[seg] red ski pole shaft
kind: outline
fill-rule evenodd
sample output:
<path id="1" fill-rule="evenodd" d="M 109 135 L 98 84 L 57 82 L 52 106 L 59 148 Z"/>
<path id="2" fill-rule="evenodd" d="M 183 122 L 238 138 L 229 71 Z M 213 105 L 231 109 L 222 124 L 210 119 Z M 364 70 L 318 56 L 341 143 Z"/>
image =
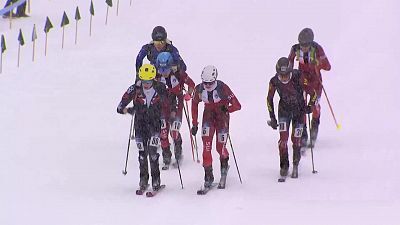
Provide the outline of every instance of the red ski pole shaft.
<path id="1" fill-rule="evenodd" d="M 187 123 L 188 123 L 189 133 L 191 144 L 192 153 L 192 157 L 193 161 L 195 161 L 194 154 L 194 145 L 193 147 L 194 143 L 193 138 L 191 134 L 191 129 L 188 116 L 186 107 L 184 107 L 184 111 Z"/>
<path id="2" fill-rule="evenodd" d="M 331 104 L 325 89 L 323 84 L 322 83 L 321 74 L 319 70 L 315 66 L 315 70 L 318 77 L 318 81 L 319 81 L 322 87 L 322 89 L 324 93 L 326 99 L 331 113 L 335 123 L 337 129 L 340 129 L 341 127 L 341 126 L 337 121 Z"/>

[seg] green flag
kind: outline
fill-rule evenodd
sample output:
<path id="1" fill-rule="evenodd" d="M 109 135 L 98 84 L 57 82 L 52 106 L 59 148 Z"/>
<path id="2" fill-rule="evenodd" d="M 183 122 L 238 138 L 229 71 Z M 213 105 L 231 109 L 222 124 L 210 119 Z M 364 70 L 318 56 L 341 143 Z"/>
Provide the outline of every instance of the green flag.
<path id="1" fill-rule="evenodd" d="M 47 33 L 48 33 L 51 28 L 53 28 L 53 26 L 48 16 L 46 19 L 45 27 L 44 28 L 44 32 Z"/>
<path id="2" fill-rule="evenodd" d="M 1 38 L 1 53 L 5 53 L 4 52 L 7 48 L 6 49 L 6 44 L 4 35 L 2 35 Z"/>
<path id="3" fill-rule="evenodd" d="M 93 17 L 95 13 L 94 10 L 93 1 L 91 1 L 90 8 L 90 13 Z"/>
<path id="4" fill-rule="evenodd" d="M 106 0 L 106 4 L 110 7 L 114 6 L 113 5 L 112 0 Z"/>
<path id="5" fill-rule="evenodd" d="M 36 25 L 34 25 L 32 33 L 32 42 L 36 40 L 37 38 Z"/>
<path id="6" fill-rule="evenodd" d="M 23 46 L 25 44 L 22 32 L 21 28 L 19 31 L 18 40 L 20 45 Z"/>
<path id="7" fill-rule="evenodd" d="M 79 13 L 79 9 L 80 8 L 76 7 L 75 18 L 75 20 L 80 20 L 81 18 L 80 11 Z"/>
<path id="8" fill-rule="evenodd" d="M 64 27 L 64 26 L 69 24 L 69 19 L 65 11 L 64 11 L 61 23 L 61 25 L 59 26 L 63 27 Z"/>

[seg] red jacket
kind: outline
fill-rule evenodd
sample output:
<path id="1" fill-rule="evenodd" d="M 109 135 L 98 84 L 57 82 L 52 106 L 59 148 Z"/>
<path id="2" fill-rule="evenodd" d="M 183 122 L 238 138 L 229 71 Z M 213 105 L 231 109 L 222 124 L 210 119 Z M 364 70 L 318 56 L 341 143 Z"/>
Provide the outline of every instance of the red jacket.
<path id="1" fill-rule="evenodd" d="M 205 105 L 204 112 L 208 111 L 212 112 L 216 114 L 226 113 L 221 110 L 223 105 L 226 107 L 229 113 L 231 113 L 241 109 L 241 105 L 237 98 L 226 84 L 221 81 L 217 80 L 216 87 L 211 91 L 207 91 L 204 87 L 202 83 L 197 85 L 194 92 L 192 103 L 192 124 L 197 127 L 198 123 L 198 106 L 199 102 L 203 101 Z"/>
<path id="2" fill-rule="evenodd" d="M 291 64 L 294 65 L 294 60 L 299 61 L 299 69 L 302 73 L 306 79 L 308 79 L 311 83 L 316 82 L 321 83 L 322 79 L 320 71 L 322 69 L 328 71 L 331 69 L 331 66 L 328 59 L 325 54 L 323 49 L 317 42 L 312 42 L 310 49 L 306 54 L 302 52 L 299 44 L 293 45 L 290 52 L 288 58 Z"/>

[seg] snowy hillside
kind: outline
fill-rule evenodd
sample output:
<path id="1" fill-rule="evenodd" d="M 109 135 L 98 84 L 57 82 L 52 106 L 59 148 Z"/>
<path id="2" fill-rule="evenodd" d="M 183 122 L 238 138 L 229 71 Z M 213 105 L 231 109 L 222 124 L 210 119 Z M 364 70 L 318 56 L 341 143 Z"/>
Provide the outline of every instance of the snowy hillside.
<path id="1" fill-rule="evenodd" d="M 33 0 L 31 17 L 13 20 L 11 31 L 8 20 L 0 19 L 0 35 L 5 34 L 7 49 L 3 56 L 3 71 L 0 75 L 0 225 L 40 224 L 77 225 L 172 224 L 176 225 L 309 224 L 321 225 L 356 224 L 398 224 L 400 204 L 399 144 L 396 140 L 400 134 L 399 78 L 396 67 L 400 54 L 398 40 L 400 33 L 400 2 L 395 0 L 325 0 L 267 1 L 263 0 L 169 1 L 156 0 L 138 1 L 120 0 L 118 17 L 116 14 L 116 0 L 105 25 L 106 5 L 104 1 L 94 0 L 95 12 L 91 37 L 89 37 L 89 0 Z M 182 127 L 184 161 L 181 168 L 184 189 L 181 188 L 177 169 L 160 172 L 162 181 L 167 188 L 153 199 L 135 195 L 139 177 L 136 146 L 132 144 L 127 176 L 120 174 L 124 166 L 131 117 L 117 114 L 116 109 L 122 95 L 134 80 L 135 58 L 142 45 L 150 41 L 153 26 L 163 25 L 188 66 L 188 73 L 196 83 L 200 83 L 200 72 L 205 65 L 214 64 L 219 70 L 219 79 L 228 84 L 241 102 L 243 109 L 231 115 L 231 136 L 243 183 L 241 185 L 232 156 L 226 190 L 212 190 L 205 196 L 197 196 L 196 191 L 203 183 L 203 167 L 192 160 L 188 129 L 185 122 Z M 315 166 L 319 173 L 313 175 L 310 152 L 301 160 L 298 180 L 288 178 L 286 183 L 277 183 L 279 171 L 278 144 L 279 134 L 265 124 L 269 118 L 266 107 L 267 83 L 274 74 L 276 61 L 282 56 L 287 56 L 300 30 L 305 27 L 313 27 L 316 41 L 322 45 L 332 65 L 332 71 L 323 72 L 324 85 L 336 116 L 343 128 L 337 131 L 324 95 L 322 99 L 322 112 L 319 139 L 314 151 Z M 65 49 L 61 49 L 62 30 L 60 26 L 62 14 L 65 9 L 72 23 L 65 28 Z M 48 53 L 44 56 L 45 35 L 43 31 L 46 15 L 52 20 L 54 27 L 48 34 Z M 21 48 L 21 63 L 17 69 L 18 40 L 19 27 L 24 32 L 26 45 Z M 82 18 L 78 27 L 78 44 L 74 45 L 75 25 L 74 16 L 76 5 L 80 7 Z M 34 23 L 37 27 L 36 62 L 32 62 L 31 34 Z M 219 165 L 217 153 L 213 148 L 215 178 L 219 180 Z M 202 146 L 198 135 L 200 158 Z"/>

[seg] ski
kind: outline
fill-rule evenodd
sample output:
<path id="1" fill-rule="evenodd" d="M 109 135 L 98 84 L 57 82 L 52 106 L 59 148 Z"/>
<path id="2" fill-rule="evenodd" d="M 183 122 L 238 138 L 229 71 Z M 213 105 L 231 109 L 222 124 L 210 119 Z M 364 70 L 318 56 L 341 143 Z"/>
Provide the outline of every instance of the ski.
<path id="1" fill-rule="evenodd" d="M 216 185 L 217 187 L 217 183 L 212 183 L 210 187 L 202 187 L 201 189 L 197 191 L 197 195 L 204 195 L 208 193 L 208 191 L 209 191 L 215 187 Z"/>
<path id="2" fill-rule="evenodd" d="M 144 187 L 138 187 L 140 188 L 136 190 L 136 195 L 143 195 L 146 191 L 149 186 L 148 184 Z"/>
<path id="3" fill-rule="evenodd" d="M 285 182 L 286 180 L 286 176 L 280 176 L 282 177 L 278 178 L 278 182 Z"/>
<path id="4" fill-rule="evenodd" d="M 160 186 L 157 190 L 147 191 L 146 193 L 146 197 L 153 197 L 158 193 L 164 189 L 166 185 L 160 185 Z"/>

